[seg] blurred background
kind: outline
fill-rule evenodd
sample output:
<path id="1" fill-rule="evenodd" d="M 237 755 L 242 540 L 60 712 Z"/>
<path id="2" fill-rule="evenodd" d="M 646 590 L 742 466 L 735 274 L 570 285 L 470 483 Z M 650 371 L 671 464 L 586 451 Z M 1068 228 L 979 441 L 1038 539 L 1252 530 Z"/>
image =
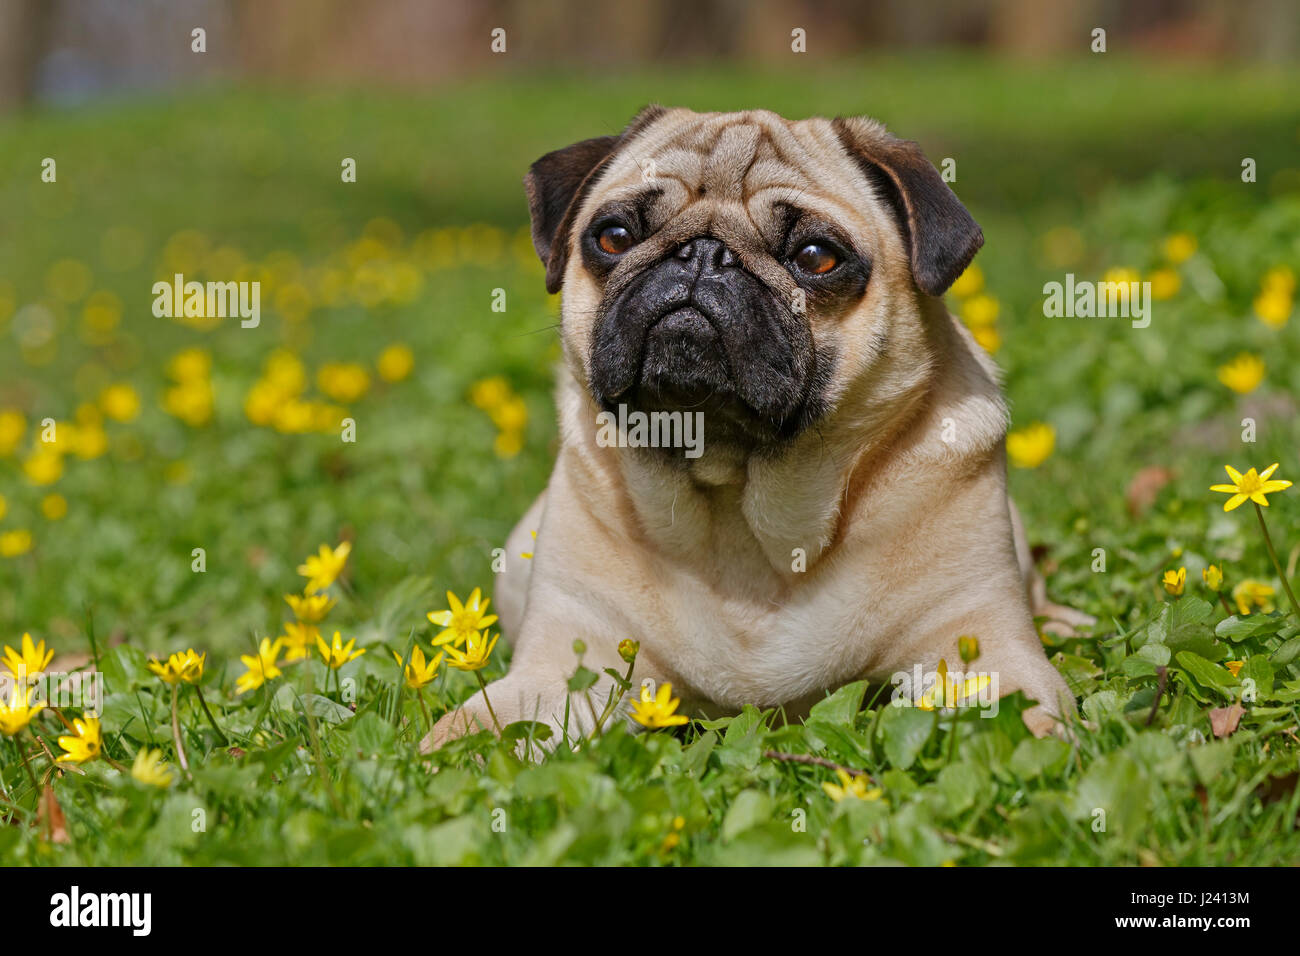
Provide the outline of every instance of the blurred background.
<path id="1" fill-rule="evenodd" d="M 606 5 L 577 0 L 376 0 L 366 3 L 329 0 L 6 0 L 0 26 L 0 102 L 11 107 L 31 103 L 67 103 L 132 92 L 182 89 L 218 80 L 273 80 L 304 83 L 421 85 L 501 70 L 484 38 L 497 26 L 515 34 L 504 63 L 521 71 L 581 65 L 619 70 L 655 62 L 781 61 L 790 51 L 782 40 L 795 25 L 811 31 L 809 51 L 815 57 L 853 56 L 866 51 L 913 51 L 937 47 L 990 50 L 1013 56 L 1044 58 L 1079 53 L 1081 38 L 1100 25 L 1115 33 L 1124 52 L 1218 60 L 1286 61 L 1300 51 L 1294 4 L 1286 0 L 1149 0 L 1137 3 L 1121 0 L 948 0 L 926 4 L 902 0 L 638 0 Z M 196 24 L 206 27 L 211 42 L 207 56 L 193 57 L 182 41 Z"/>
<path id="2" fill-rule="evenodd" d="M 950 303 L 1005 369 L 1017 426 L 1045 421 L 1055 434 L 1049 454 L 1012 477 L 1035 540 L 1049 545 L 1078 606 L 1124 619 L 1149 582 L 1102 581 L 1071 559 L 1100 543 L 1157 564 L 1173 540 L 1235 533 L 1202 507 L 1171 507 L 1138 524 L 1124 489 L 1148 466 L 1198 501 L 1249 412 L 1275 457 L 1295 455 L 1300 346 L 1290 323 L 1300 251 L 1300 19 L 1291 0 L 852 2 L 848 0 L 639 0 L 635 2 L 404 0 L 0 0 L 0 640 L 28 631 L 75 647 L 90 630 L 151 648 L 246 646 L 250 635 L 277 633 L 301 557 L 324 541 L 354 540 L 342 625 L 368 642 L 405 631 L 449 589 L 490 588 L 490 554 L 547 479 L 555 441 L 550 395 L 558 303 L 546 294 L 529 239 L 521 176 L 537 156 L 582 138 L 614 132 L 649 101 L 704 109 L 768 108 L 792 117 L 869 113 L 957 169 L 953 187 L 983 226 L 988 243 Z M 1069 271 L 1093 279 L 1115 270 L 1156 283 L 1162 297 L 1151 330 L 1042 318 L 1042 286 Z M 180 271 L 188 278 L 261 282 L 262 325 L 155 318 L 151 285 Z M 1260 363 L 1225 375 L 1221 369 L 1242 353 Z M 342 419 L 356 421 L 357 441 L 340 441 Z M 804 30 L 806 53 L 792 50 L 792 30 Z M 340 177 L 346 159 L 356 161 L 356 182 Z"/>

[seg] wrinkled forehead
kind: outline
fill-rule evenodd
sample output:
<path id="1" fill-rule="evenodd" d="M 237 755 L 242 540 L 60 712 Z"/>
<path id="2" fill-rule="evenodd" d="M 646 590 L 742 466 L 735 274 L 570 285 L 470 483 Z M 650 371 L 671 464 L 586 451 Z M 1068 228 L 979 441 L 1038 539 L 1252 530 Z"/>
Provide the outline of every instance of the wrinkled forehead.
<path id="1" fill-rule="evenodd" d="M 654 232 L 669 227 L 692 234 L 702 231 L 746 232 L 770 245 L 776 241 L 784 208 L 796 207 L 840 224 L 856 235 L 873 232 L 871 211 L 876 208 L 876 197 L 840 143 L 831 123 L 820 119 L 792 122 L 767 111 L 703 114 L 674 109 L 656 121 L 620 149 L 583 205 L 582 222 L 611 202 L 634 203 Z"/>

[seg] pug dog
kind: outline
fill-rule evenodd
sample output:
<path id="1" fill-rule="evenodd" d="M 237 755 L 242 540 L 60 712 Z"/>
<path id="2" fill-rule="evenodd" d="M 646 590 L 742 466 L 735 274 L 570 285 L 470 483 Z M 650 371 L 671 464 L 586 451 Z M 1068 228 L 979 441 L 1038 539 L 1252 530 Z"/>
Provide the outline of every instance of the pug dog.
<path id="1" fill-rule="evenodd" d="M 960 668 L 959 637 L 978 638 L 977 672 L 991 676 L 1001 696 L 1019 690 L 1036 703 L 1023 716 L 1035 734 L 1048 733 L 1075 703 L 1047 656 L 1033 616 L 1066 630 L 1092 619 L 1048 602 L 1007 489 L 1004 440 L 1009 418 L 996 366 L 940 298 L 984 243 L 980 228 L 918 147 L 867 118 L 788 120 L 770 112 L 703 113 L 655 106 L 644 109 L 620 135 L 589 139 L 542 156 L 525 176 L 533 239 L 551 294 L 561 290 L 563 362 L 556 393 L 561 447 L 549 484 L 507 539 L 505 570 L 496 577 L 495 608 L 514 655 L 507 675 L 475 695 L 440 720 L 423 742 L 427 751 L 457 736 L 522 720 L 541 721 L 571 738 L 591 731 L 614 684 L 604 669 L 625 670 L 616 648 L 624 637 L 640 642 L 632 682 L 670 682 L 686 713 L 725 714 L 749 704 L 797 715 L 845 682 L 935 671 L 941 659 Z M 581 693 L 569 692 L 577 639 L 586 645 L 584 665 L 602 680 Z M 668 441 L 634 441 L 629 424 L 638 413 L 664 424 Z"/>

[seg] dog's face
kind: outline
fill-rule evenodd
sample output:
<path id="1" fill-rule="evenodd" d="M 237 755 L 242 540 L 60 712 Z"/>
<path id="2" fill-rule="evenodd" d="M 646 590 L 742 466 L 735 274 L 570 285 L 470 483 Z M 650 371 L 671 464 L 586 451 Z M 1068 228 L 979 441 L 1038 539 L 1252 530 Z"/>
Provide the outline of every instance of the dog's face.
<path id="1" fill-rule="evenodd" d="M 709 115 L 652 107 L 643 112 L 621 136 L 584 141 L 539 159 L 527 177 L 535 246 L 547 267 L 548 290 L 564 289 L 562 333 L 569 367 L 601 407 L 647 411 L 703 411 L 708 439 L 750 449 L 780 444 L 832 412 L 847 393 L 911 349 L 906 327 L 921 322 L 918 295 L 940 295 L 970 261 L 983 239 L 978 227 L 914 144 L 896 140 L 871 120 L 789 121 L 766 111 Z"/>

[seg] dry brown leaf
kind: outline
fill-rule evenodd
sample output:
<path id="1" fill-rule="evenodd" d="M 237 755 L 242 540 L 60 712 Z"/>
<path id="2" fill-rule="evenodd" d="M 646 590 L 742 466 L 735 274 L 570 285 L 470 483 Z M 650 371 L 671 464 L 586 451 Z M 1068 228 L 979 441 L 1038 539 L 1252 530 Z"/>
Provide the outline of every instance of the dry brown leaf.
<path id="1" fill-rule="evenodd" d="M 59 805 L 52 787 L 48 784 L 44 786 L 38 810 L 38 826 L 42 833 L 47 833 L 51 842 L 65 844 L 71 842 L 67 831 L 65 816 Z"/>
<path id="2" fill-rule="evenodd" d="M 1229 736 L 1237 730 L 1241 718 L 1245 712 L 1244 708 L 1239 704 L 1235 703 L 1228 707 L 1212 709 L 1209 714 L 1213 735 L 1217 738 Z"/>
<path id="3" fill-rule="evenodd" d="M 1161 466 L 1148 466 L 1139 470 L 1131 480 L 1126 491 L 1126 503 L 1131 516 L 1137 518 L 1151 507 L 1161 489 L 1174 478 L 1173 472 Z"/>

